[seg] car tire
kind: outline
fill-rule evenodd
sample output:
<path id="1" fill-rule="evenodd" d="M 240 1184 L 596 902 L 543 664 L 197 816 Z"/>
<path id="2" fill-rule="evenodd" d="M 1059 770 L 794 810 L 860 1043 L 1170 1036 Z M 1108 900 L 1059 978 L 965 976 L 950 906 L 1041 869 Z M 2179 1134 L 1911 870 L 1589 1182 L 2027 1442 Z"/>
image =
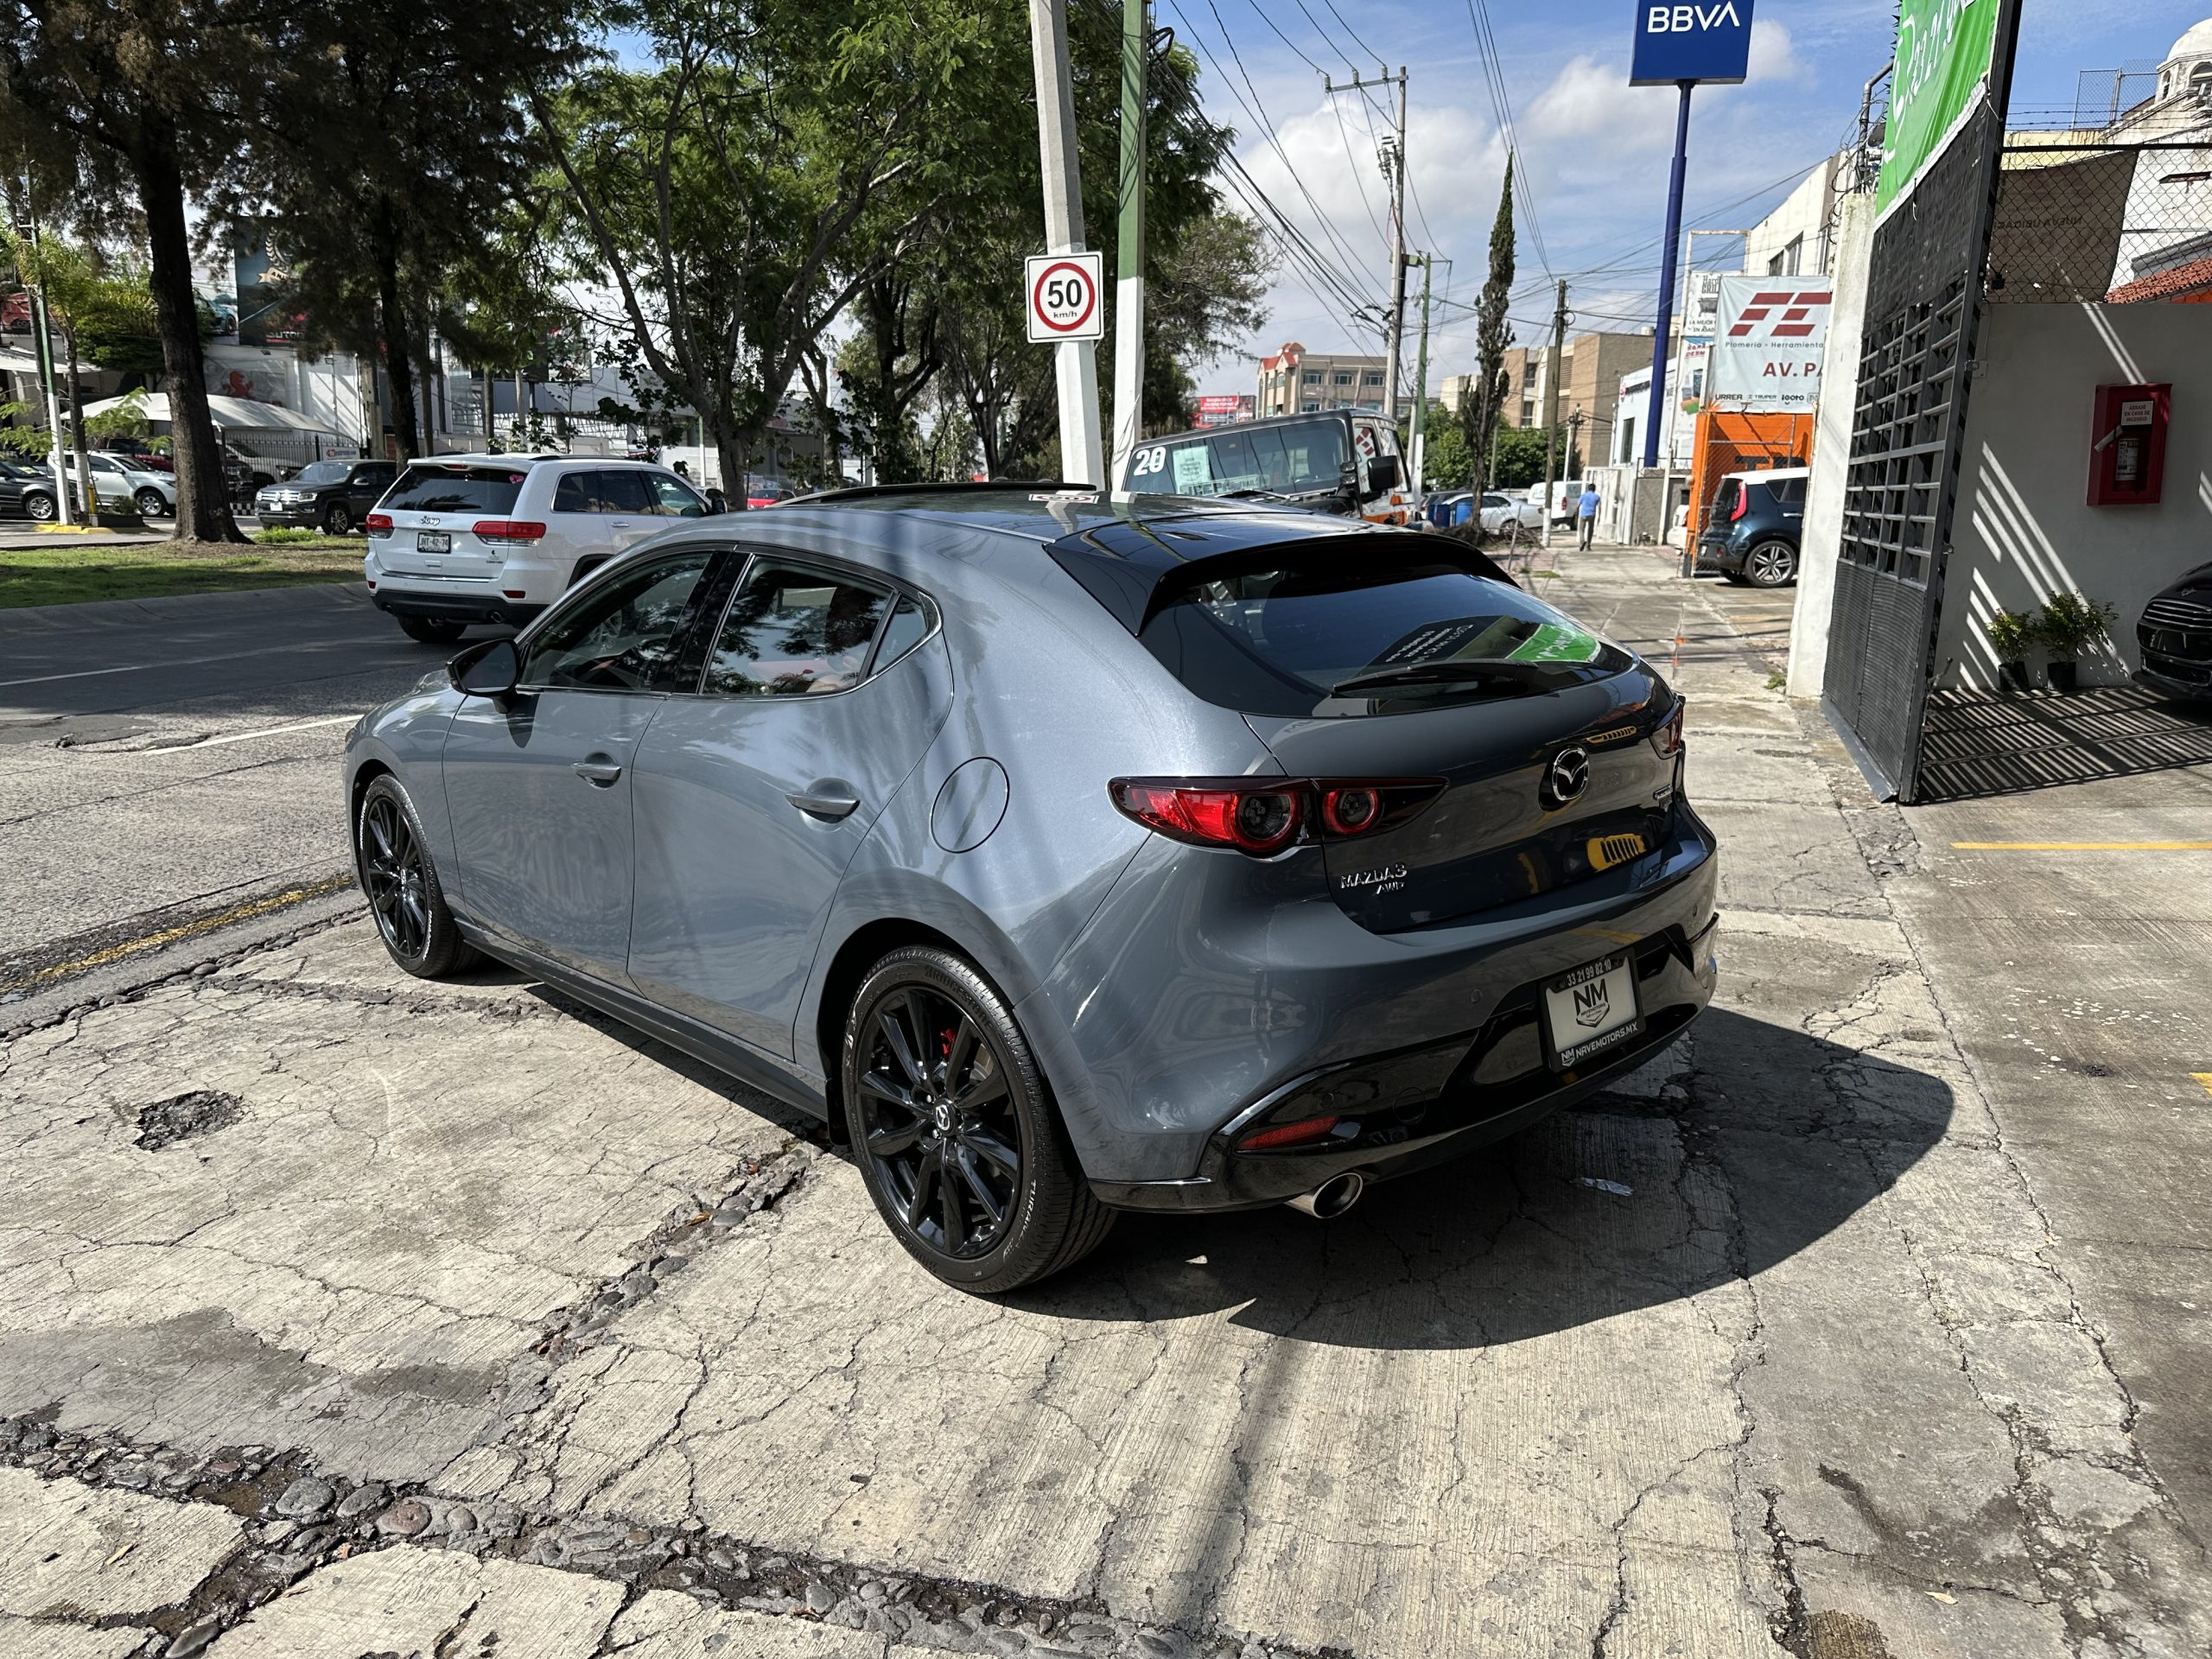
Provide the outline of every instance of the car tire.
<path id="1" fill-rule="evenodd" d="M 421 643 L 436 645 L 449 645 L 460 639 L 466 629 L 467 623 L 454 620 L 401 613 L 397 619 L 400 626 L 409 638 Z"/>
<path id="2" fill-rule="evenodd" d="M 322 523 L 324 531 L 332 536 L 344 536 L 351 533 L 353 527 L 353 521 L 350 510 L 343 501 L 333 503 L 325 512 Z"/>
<path id="3" fill-rule="evenodd" d="M 462 940 L 446 903 L 412 804 L 396 778 L 387 772 L 373 779 L 364 793 L 353 830 L 357 878 L 388 954 L 406 973 L 425 979 L 444 978 L 475 964 L 480 954 Z"/>
<path id="4" fill-rule="evenodd" d="M 1796 582 L 1799 556 L 1797 548 L 1787 542 L 1775 539 L 1758 543 L 1745 554 L 1743 575 L 1752 586 L 1763 588 L 1775 588 L 1790 585 Z"/>
<path id="5" fill-rule="evenodd" d="M 139 489 L 135 497 L 135 505 L 141 517 L 150 518 L 163 516 L 168 510 L 168 503 L 157 489 L 149 486 Z"/>
<path id="6" fill-rule="evenodd" d="M 52 521 L 55 516 L 54 500 L 51 495 L 30 491 L 23 498 L 24 511 L 31 519 L 41 522 Z"/>
<path id="7" fill-rule="evenodd" d="M 962 1290 L 986 1295 L 1009 1292 L 1063 1271 L 1095 1249 L 1110 1229 L 1116 1214 L 1097 1201 L 1080 1173 L 1046 1080 L 1004 999 L 969 962 L 941 948 L 915 945 L 893 951 L 869 969 L 849 1007 L 842 1048 L 842 1105 L 855 1161 L 880 1212 L 899 1243 L 937 1278 Z"/>

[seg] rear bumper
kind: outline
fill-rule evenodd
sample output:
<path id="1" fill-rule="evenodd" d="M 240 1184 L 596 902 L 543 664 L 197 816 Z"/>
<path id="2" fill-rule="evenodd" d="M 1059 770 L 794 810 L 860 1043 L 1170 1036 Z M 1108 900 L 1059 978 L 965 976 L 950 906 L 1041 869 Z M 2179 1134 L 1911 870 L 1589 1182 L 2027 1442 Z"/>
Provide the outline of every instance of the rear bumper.
<path id="1" fill-rule="evenodd" d="M 500 595 L 477 591 L 448 594 L 410 589 L 391 589 L 384 585 L 388 579 L 380 577 L 370 597 L 377 608 L 395 615 L 408 615 L 474 623 L 493 623 L 521 627 L 545 609 L 545 606 L 507 601 Z"/>
<path id="2" fill-rule="evenodd" d="M 1674 928 L 1642 941 L 1635 951 L 1644 1031 L 1635 1041 L 1582 1069 L 1557 1072 L 1545 1064 L 1538 1008 L 1542 982 L 1530 982 L 1508 995 L 1473 1036 L 1333 1066 L 1296 1081 L 1234 1116 L 1210 1138 L 1196 1176 L 1164 1181 L 1092 1181 L 1094 1194 L 1112 1207 L 1144 1211 L 1216 1211 L 1259 1208 L 1285 1202 L 1346 1173 L 1378 1181 L 1404 1175 L 1466 1155 L 1587 1097 L 1650 1060 L 1679 1038 L 1710 1001 L 1717 975 L 1714 916 L 1694 938 Z M 1234 1141 L 1262 1121 L 1291 1122 L 1322 1115 L 1343 1116 L 1330 1139 L 1312 1147 L 1255 1153 L 1236 1151 Z"/>
<path id="3" fill-rule="evenodd" d="M 1700 570 L 1739 574 L 1743 569 L 1744 550 L 1729 540 L 1714 541 L 1700 538 L 1697 547 L 1696 568 Z"/>

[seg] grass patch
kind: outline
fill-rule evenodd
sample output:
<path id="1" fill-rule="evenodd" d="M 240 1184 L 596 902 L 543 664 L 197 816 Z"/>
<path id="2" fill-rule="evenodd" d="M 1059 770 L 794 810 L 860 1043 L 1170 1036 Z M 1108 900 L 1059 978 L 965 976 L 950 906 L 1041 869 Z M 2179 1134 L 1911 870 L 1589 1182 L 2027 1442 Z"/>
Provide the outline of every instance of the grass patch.
<path id="1" fill-rule="evenodd" d="M 251 540 L 260 545 L 298 548 L 351 550 L 357 561 L 365 553 L 366 541 L 362 536 L 335 536 L 319 530 L 300 527 L 271 527 L 254 532 Z"/>
<path id="2" fill-rule="evenodd" d="M 364 545 L 358 538 L 324 537 L 309 531 L 308 543 L 218 543 L 173 541 L 116 545 L 73 546 L 63 544 L 0 550 L 0 609 L 360 580 Z"/>

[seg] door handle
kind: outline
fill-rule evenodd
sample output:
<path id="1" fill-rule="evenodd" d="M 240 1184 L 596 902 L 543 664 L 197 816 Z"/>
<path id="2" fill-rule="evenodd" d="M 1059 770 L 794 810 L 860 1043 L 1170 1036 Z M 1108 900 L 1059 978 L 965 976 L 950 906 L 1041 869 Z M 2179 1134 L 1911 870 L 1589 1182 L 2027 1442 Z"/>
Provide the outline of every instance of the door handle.
<path id="1" fill-rule="evenodd" d="M 857 798 L 842 786 L 830 784 L 817 784 L 809 791 L 788 794 L 787 798 L 793 806 L 810 816 L 833 822 L 842 820 L 856 810 L 860 804 Z"/>
<path id="2" fill-rule="evenodd" d="M 622 766 L 603 757 L 595 756 L 576 763 L 572 766 L 575 772 L 596 786 L 603 788 L 612 786 L 621 777 Z"/>

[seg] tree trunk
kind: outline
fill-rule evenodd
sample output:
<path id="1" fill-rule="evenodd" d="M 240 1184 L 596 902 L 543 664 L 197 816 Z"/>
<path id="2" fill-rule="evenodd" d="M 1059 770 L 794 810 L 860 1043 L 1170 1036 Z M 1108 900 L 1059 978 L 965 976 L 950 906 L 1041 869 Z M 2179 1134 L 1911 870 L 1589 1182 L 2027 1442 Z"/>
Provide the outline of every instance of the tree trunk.
<path id="1" fill-rule="evenodd" d="M 220 450 L 209 412 L 198 308 L 192 283 L 182 181 L 171 134 L 166 125 L 148 118 L 132 162 L 148 233 L 150 258 L 149 282 L 156 304 L 169 405 L 177 488 L 176 537 L 213 542 L 244 542 L 230 509 Z"/>
<path id="2" fill-rule="evenodd" d="M 379 306 L 379 333 L 390 386 L 393 425 L 403 459 L 413 459 L 422 454 L 417 401 L 416 397 L 411 328 L 399 295 L 396 258 L 388 239 L 382 239 L 378 251 L 378 276 Z"/>
<path id="3" fill-rule="evenodd" d="M 740 512 L 747 509 L 749 492 L 747 482 L 750 450 L 741 435 L 730 433 L 717 426 L 710 433 L 715 448 L 721 480 L 721 486 L 729 510 Z"/>

